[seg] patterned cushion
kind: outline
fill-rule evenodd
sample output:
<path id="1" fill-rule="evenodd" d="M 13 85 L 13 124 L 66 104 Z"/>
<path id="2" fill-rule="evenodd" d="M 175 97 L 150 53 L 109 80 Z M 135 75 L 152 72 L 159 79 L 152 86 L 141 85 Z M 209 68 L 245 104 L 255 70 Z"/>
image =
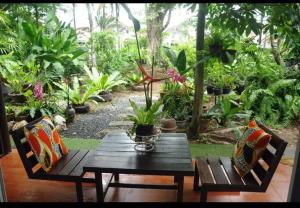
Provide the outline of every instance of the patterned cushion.
<path id="1" fill-rule="evenodd" d="M 267 134 L 263 129 L 259 128 L 255 121 L 256 120 L 250 120 L 250 121 L 247 127 L 242 136 L 238 141 L 235 146 L 235 148 L 233 156 L 233 160 L 237 169 L 239 173 L 242 177 L 249 173 L 250 171 L 254 166 L 260 158 L 263 152 L 266 148 L 271 138 L 271 135 Z"/>
<path id="2" fill-rule="evenodd" d="M 52 168 L 62 156 L 67 154 L 68 150 L 61 139 L 56 129 L 51 121 L 49 117 L 44 117 L 43 119 L 36 123 L 30 126 L 24 127 L 24 131 L 26 138 L 30 145 L 32 150 L 36 157 L 38 161 L 42 164 L 42 168 L 48 173 Z"/>

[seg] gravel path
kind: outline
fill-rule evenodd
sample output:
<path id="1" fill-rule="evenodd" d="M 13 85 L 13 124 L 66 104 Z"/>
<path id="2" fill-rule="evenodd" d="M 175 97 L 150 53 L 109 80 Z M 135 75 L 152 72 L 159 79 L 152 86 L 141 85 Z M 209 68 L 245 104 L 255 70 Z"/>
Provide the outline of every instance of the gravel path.
<path id="1" fill-rule="evenodd" d="M 144 92 L 128 91 L 123 91 L 121 92 L 115 92 L 113 95 L 113 99 L 111 102 L 95 104 L 91 103 L 91 112 L 84 114 L 77 114 L 74 122 L 69 125 L 67 130 L 60 132 L 62 136 L 70 138 L 79 138 L 88 139 L 92 138 L 97 139 L 102 139 L 107 132 L 105 131 L 109 128 L 109 123 L 113 121 L 121 121 L 123 117 L 127 114 L 133 113 L 130 105 L 129 100 L 130 99 L 134 101 L 139 105 L 143 104 L 145 103 Z M 153 100 L 157 99 L 159 95 L 155 94 Z"/>

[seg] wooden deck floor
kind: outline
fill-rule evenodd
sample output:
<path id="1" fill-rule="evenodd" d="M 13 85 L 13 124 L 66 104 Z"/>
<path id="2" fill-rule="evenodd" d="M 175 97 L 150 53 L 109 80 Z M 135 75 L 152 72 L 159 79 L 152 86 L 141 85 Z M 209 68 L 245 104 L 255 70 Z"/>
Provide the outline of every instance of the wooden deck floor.
<path id="1" fill-rule="evenodd" d="M 34 180 L 28 179 L 27 175 L 16 150 L 14 148 L 12 153 L 0 159 L 0 163 L 2 167 L 7 195 L 8 201 L 11 202 L 76 202 L 75 183 L 50 181 Z M 280 164 L 266 193 L 241 193 L 237 192 L 225 193 L 227 192 L 211 193 L 208 194 L 208 202 L 286 202 L 292 169 L 292 167 Z M 172 190 L 164 190 L 146 189 L 148 190 L 121 188 L 110 188 L 105 199 L 106 202 L 176 202 L 176 191 Z M 173 183 L 173 177 L 163 176 L 147 176 L 125 175 L 120 175 L 120 182 L 133 183 Z M 200 198 L 199 193 L 192 191 L 193 177 L 185 177 L 184 192 L 184 202 L 198 202 Z M 96 192 L 94 184 L 84 184 L 84 200 L 87 202 L 96 202 Z"/>

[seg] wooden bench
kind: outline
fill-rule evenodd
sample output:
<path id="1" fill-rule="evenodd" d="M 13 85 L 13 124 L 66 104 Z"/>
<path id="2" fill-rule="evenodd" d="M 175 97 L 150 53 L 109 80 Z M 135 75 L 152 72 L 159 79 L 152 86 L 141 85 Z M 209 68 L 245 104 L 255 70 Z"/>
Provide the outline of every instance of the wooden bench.
<path id="1" fill-rule="evenodd" d="M 31 149 L 30 145 L 27 141 L 25 137 L 24 131 L 24 127 L 23 127 L 16 130 L 11 133 L 20 157 L 27 174 L 30 179 L 49 180 L 61 181 L 70 182 L 75 182 L 76 185 L 77 199 L 81 203 L 83 200 L 82 183 L 95 183 L 95 178 L 85 178 L 83 168 L 84 164 L 86 163 L 90 156 L 94 154 L 94 150 L 69 150 L 69 153 L 58 161 L 58 163 L 54 166 L 50 172 L 45 172 L 37 160 Z M 41 120 L 43 118 L 40 118 L 26 125 L 31 125 Z M 113 175 L 111 174 L 109 178 L 109 182 L 107 184 L 107 188 L 112 179 Z M 118 175 L 115 175 L 115 180 L 118 180 Z"/>
<path id="2" fill-rule="evenodd" d="M 202 157 L 197 157 L 195 161 L 194 190 L 195 191 L 201 190 L 200 198 L 200 202 L 207 202 L 207 193 L 210 192 L 264 192 L 266 191 L 275 172 L 281 159 L 285 149 L 287 145 L 287 142 L 261 124 L 258 124 L 264 131 L 272 135 L 270 142 L 262 155 L 262 157 L 259 161 L 250 172 L 242 178 L 240 176 L 235 168 L 234 163 L 231 158 L 227 157 L 219 157 L 221 158 L 210 157 L 206 158 Z M 201 188 L 199 185 L 199 177 L 201 182 Z"/>

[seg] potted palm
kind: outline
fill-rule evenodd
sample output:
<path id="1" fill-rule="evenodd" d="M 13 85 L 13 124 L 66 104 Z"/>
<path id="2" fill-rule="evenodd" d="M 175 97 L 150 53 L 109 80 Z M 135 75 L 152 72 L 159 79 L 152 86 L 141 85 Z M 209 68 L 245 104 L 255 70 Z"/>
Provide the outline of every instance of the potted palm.
<path id="1" fill-rule="evenodd" d="M 142 140 L 142 136 L 150 136 L 154 134 L 154 127 L 159 121 L 160 114 L 159 110 L 162 103 L 158 101 L 152 104 L 150 108 L 148 109 L 144 106 L 138 107 L 136 103 L 133 101 L 129 100 L 131 106 L 134 112 L 134 115 L 128 115 L 128 119 L 134 123 L 133 127 L 131 130 L 131 134 L 135 134 L 136 136 L 136 141 L 140 141 Z"/>

